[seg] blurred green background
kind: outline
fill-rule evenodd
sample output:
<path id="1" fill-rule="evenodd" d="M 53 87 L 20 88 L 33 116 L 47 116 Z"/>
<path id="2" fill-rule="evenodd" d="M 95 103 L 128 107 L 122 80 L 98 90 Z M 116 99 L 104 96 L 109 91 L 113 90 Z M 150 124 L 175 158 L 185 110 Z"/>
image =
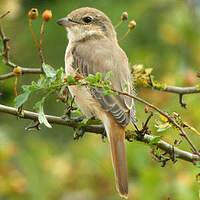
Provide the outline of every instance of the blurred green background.
<path id="1" fill-rule="evenodd" d="M 138 25 L 120 45 L 124 49 L 128 56 L 131 64 L 137 64 L 141 63 L 148 67 L 152 67 L 156 79 L 165 82 L 170 85 L 189 86 L 199 83 L 196 74 L 200 69 L 200 0 L 194 0 L 110 0 L 78 0 L 71 1 L 63 0 L 0 0 L 0 13 L 10 10 L 10 14 L 2 21 L 6 35 L 11 39 L 9 43 L 11 48 L 10 55 L 12 61 L 24 67 L 39 67 L 40 63 L 38 53 L 29 30 L 27 13 L 33 7 L 38 8 L 40 14 L 46 9 L 51 9 L 54 17 L 48 23 L 45 29 L 43 48 L 46 61 L 56 68 L 64 67 L 64 54 L 67 43 L 66 31 L 55 23 L 57 19 L 65 16 L 74 9 L 85 6 L 94 7 L 103 11 L 110 17 L 114 24 L 118 23 L 122 12 L 126 10 L 129 14 L 129 20 L 134 19 Z M 73 141 L 73 129 L 54 125 L 52 129 L 44 127 L 39 131 L 26 132 L 25 128 L 31 123 L 27 120 L 20 120 L 15 117 L 0 113 L 0 199 L 5 200 L 93 200 L 111 200 L 120 199 L 116 191 L 112 167 L 107 142 L 102 144 L 101 137 L 94 134 L 86 134 L 82 140 Z M 175 164 L 169 163 L 163 169 L 160 164 L 153 160 L 148 146 L 137 142 L 127 143 L 127 149 L 129 176 L 130 192 L 129 199 L 142 200 L 194 200 L 198 199 L 199 188 L 194 177 L 200 172 L 198 168 L 184 161 L 179 161 Z M 178 96 L 142 88 L 137 88 L 137 95 L 147 100 L 165 110 L 178 113 L 195 128 L 200 129 L 200 98 L 199 94 L 183 96 L 188 105 L 186 109 L 181 108 L 178 102 Z M 15 78 L 0 82 L 0 103 L 13 106 L 14 93 L 13 89 Z M 56 103 L 55 96 L 50 98 L 45 108 L 45 113 L 61 116 L 64 110 L 64 104 Z M 168 142 L 172 142 L 178 136 L 173 129 L 162 133 L 157 133 L 152 121 L 151 129 L 154 135 L 159 135 Z M 140 127 L 147 116 L 144 112 L 144 105 L 136 103 L 138 123 Z M 18 92 L 21 92 L 20 85 L 29 83 L 33 80 L 37 80 L 38 76 L 28 75 L 19 78 Z M 33 22 L 33 28 L 38 38 L 40 33 L 41 17 Z M 188 131 L 189 136 L 196 145 L 200 147 L 200 138 L 192 132 Z M 120 39 L 127 30 L 127 22 L 121 25 L 117 30 Z M 32 96 L 29 104 L 24 105 L 26 109 L 31 109 L 38 97 Z M 7 73 L 10 69 L 0 61 L 0 74 Z M 181 148 L 188 150 L 188 145 L 183 142 Z"/>

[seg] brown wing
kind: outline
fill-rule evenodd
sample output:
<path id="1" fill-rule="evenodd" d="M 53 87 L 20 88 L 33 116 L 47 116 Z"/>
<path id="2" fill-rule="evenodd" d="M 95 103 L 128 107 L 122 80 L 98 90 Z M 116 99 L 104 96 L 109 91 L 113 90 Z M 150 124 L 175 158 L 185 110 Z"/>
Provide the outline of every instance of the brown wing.
<path id="1" fill-rule="evenodd" d="M 130 75 L 127 58 L 125 54 L 118 45 L 111 42 L 107 40 L 95 40 L 87 41 L 87 45 L 83 42 L 79 43 L 72 51 L 73 58 L 74 60 L 72 65 L 74 69 L 78 70 L 78 72 L 84 76 L 88 76 L 90 74 L 94 74 L 94 75 L 98 72 L 100 72 L 104 78 L 107 72 L 112 71 L 113 75 L 110 79 L 113 88 L 119 91 L 123 91 L 123 84 L 126 83 L 128 84 L 127 90 L 130 94 L 131 88 Z M 113 95 L 107 95 L 101 96 L 102 89 L 91 88 L 91 93 L 98 101 L 103 109 L 109 112 L 115 119 L 120 125 L 125 126 L 129 123 L 130 119 L 130 111 L 133 106 L 133 102 L 131 98 L 125 96 Z"/>

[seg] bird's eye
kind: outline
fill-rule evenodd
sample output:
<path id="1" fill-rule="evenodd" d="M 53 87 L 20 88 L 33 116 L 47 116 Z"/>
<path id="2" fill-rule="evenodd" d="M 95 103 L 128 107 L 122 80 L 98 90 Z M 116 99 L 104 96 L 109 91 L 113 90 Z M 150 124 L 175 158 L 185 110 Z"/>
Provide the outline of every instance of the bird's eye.
<path id="1" fill-rule="evenodd" d="M 85 17 L 84 16 L 83 21 L 86 23 L 90 23 L 92 20 L 93 19 L 89 16 Z"/>

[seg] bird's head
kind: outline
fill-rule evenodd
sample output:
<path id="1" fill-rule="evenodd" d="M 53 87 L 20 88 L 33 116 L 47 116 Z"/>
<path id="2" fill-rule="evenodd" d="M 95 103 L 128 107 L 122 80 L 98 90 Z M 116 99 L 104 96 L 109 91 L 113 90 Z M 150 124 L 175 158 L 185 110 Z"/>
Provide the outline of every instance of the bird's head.
<path id="1" fill-rule="evenodd" d="M 110 19 L 102 12 L 94 8 L 84 7 L 80 8 L 73 11 L 65 17 L 58 20 L 57 22 L 58 24 L 63 26 L 67 29 L 68 33 L 68 38 L 70 42 L 85 40 L 93 38 L 101 38 L 106 37 L 110 39 L 111 40 L 117 41 L 116 37 L 116 33 Z"/>

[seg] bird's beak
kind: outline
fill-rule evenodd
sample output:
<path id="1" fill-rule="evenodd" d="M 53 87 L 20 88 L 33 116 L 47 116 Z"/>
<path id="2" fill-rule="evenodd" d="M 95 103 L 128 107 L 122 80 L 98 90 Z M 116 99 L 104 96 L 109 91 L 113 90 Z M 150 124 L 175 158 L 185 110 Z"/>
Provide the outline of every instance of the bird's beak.
<path id="1" fill-rule="evenodd" d="M 66 17 L 67 18 L 62 18 L 56 21 L 57 24 L 60 25 L 64 26 L 65 27 L 70 27 L 76 24 L 73 22 L 73 21 Z"/>

